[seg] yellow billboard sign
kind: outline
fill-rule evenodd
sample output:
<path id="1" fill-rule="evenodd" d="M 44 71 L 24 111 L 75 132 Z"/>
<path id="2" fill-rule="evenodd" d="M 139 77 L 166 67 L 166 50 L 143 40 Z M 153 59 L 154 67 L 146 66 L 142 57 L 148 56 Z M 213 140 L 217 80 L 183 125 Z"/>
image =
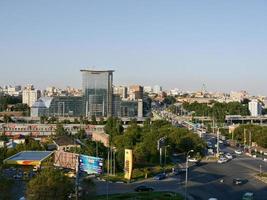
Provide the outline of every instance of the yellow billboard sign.
<path id="1" fill-rule="evenodd" d="M 132 176 L 133 162 L 133 151 L 130 149 L 125 149 L 125 159 L 124 168 L 125 174 L 124 178 L 128 180 L 130 180 Z"/>

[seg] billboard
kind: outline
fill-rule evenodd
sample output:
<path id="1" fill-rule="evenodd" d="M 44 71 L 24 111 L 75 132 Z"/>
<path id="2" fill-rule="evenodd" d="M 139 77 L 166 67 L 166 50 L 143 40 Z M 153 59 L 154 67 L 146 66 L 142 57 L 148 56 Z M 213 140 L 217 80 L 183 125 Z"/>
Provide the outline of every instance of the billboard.
<path id="1" fill-rule="evenodd" d="M 133 161 L 133 154 L 131 149 L 125 149 L 125 159 L 124 168 L 125 174 L 124 178 L 128 180 L 130 180 L 132 175 Z"/>
<path id="2" fill-rule="evenodd" d="M 79 167 L 80 171 L 83 171 L 89 174 L 102 174 L 103 170 L 103 159 L 98 157 L 94 157 L 85 155 L 80 155 L 79 160 Z"/>
<path id="3" fill-rule="evenodd" d="M 56 151 L 55 154 L 54 166 L 65 168 L 71 169 L 75 170 L 76 169 L 76 165 L 78 157 L 78 154 L 72 153 L 61 151 Z"/>

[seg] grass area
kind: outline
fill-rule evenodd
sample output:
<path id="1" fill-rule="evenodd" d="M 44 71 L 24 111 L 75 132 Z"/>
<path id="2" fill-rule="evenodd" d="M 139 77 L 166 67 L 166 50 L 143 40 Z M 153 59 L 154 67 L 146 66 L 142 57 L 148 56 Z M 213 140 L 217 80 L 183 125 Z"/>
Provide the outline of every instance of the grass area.
<path id="1" fill-rule="evenodd" d="M 144 167 L 144 166 L 142 167 L 133 169 L 132 178 L 133 179 L 130 181 L 135 181 L 142 180 L 146 178 L 150 178 L 158 174 L 163 172 L 164 170 L 161 166 L 154 166 Z M 124 173 L 122 172 L 118 172 L 120 173 L 116 173 L 116 176 L 111 176 L 107 177 L 106 175 L 102 175 L 101 178 L 114 182 L 119 181 L 127 182 L 128 181 L 124 179 Z M 165 172 L 167 173 L 171 172 L 173 167 L 175 167 L 175 165 L 168 165 L 165 167 Z"/>
<path id="2" fill-rule="evenodd" d="M 179 194 L 171 192 L 147 192 L 143 193 L 133 193 L 123 194 L 111 195 L 109 196 L 109 200 L 183 200 L 183 197 Z M 102 196 L 98 196 L 95 200 L 106 200 L 106 195 Z"/>

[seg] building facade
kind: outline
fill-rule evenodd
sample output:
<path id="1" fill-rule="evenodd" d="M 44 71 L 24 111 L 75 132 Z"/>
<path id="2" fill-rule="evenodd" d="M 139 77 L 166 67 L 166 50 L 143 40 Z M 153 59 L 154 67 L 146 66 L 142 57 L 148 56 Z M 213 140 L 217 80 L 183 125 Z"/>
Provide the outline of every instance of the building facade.
<path id="1" fill-rule="evenodd" d="M 262 106 L 259 101 L 255 99 L 256 100 L 251 100 L 253 101 L 249 102 L 249 109 L 251 116 L 256 117 L 260 115 L 262 115 Z"/>
<path id="2" fill-rule="evenodd" d="M 82 115 L 83 115 L 83 97 L 63 96 L 59 96 L 57 97 L 42 97 L 38 99 L 39 100 L 35 102 L 31 108 L 31 117 L 51 116 L 55 116 L 68 117 L 66 116 L 74 117 L 78 117 Z"/>
<path id="3" fill-rule="evenodd" d="M 23 104 L 27 104 L 30 107 L 32 107 L 35 102 L 40 98 L 41 94 L 42 93 L 38 90 L 35 90 L 33 85 L 27 85 L 23 91 L 22 94 L 22 102 Z"/>
<path id="4" fill-rule="evenodd" d="M 113 82 L 113 70 L 102 71 L 90 70 L 81 70 L 82 74 L 82 79 L 83 101 L 83 105 L 86 117 L 90 117 L 94 116 L 99 117 L 108 117 L 112 116 L 112 112 Z"/>

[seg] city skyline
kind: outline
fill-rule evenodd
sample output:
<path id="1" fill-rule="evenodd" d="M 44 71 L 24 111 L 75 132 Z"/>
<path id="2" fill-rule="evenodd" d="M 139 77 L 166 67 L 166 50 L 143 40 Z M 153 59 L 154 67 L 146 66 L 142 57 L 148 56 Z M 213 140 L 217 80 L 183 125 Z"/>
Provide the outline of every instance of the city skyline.
<path id="1" fill-rule="evenodd" d="M 201 89 L 204 83 L 209 91 L 216 91 L 225 92 L 245 90 L 254 95 L 267 95 L 265 87 L 267 81 L 264 76 L 266 70 L 267 34 L 266 36 L 267 25 L 266 2 L 262 1 L 255 3 L 248 1 L 225 2 L 204 1 L 192 3 L 180 2 L 158 2 L 150 1 L 142 2 L 120 1 L 116 4 L 109 2 L 102 3 L 94 1 L 72 3 L 68 1 L 61 2 L 47 1 L 43 3 L 31 1 L 17 3 L 0 2 L 0 21 L 3 27 L 0 35 L 2 39 L 0 51 L 0 66 L 2 73 L 0 85 L 17 84 L 25 85 L 32 82 L 37 88 L 44 88 L 52 85 L 58 87 L 72 86 L 81 89 L 81 78 L 79 70 L 83 68 L 98 69 L 114 69 L 114 85 L 129 85 L 133 84 L 148 85 L 161 85 L 165 89 L 175 88 L 193 91 Z"/>

